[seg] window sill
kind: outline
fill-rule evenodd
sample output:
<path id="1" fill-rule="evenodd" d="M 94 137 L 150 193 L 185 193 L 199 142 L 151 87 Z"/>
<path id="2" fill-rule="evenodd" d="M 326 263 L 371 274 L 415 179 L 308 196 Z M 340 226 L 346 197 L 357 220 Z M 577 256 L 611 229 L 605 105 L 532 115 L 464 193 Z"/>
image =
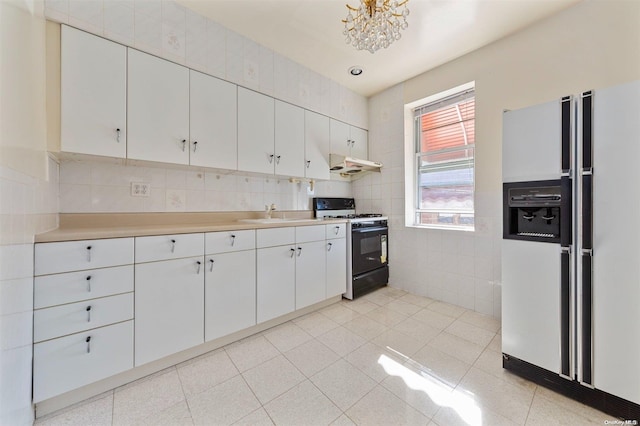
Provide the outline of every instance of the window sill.
<path id="1" fill-rule="evenodd" d="M 409 228 L 426 229 L 439 230 L 454 231 L 471 232 L 475 232 L 475 226 L 467 227 L 452 226 L 440 225 L 416 224 L 405 224 L 405 227 Z"/>

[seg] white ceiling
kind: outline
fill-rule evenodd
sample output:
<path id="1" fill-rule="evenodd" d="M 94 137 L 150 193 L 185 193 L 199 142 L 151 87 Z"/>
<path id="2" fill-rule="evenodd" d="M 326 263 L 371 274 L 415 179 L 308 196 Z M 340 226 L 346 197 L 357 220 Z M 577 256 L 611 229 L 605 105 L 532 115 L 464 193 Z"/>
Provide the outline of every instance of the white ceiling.
<path id="1" fill-rule="evenodd" d="M 181 4 L 264 46 L 365 96 L 369 96 L 414 76 L 445 63 L 526 27 L 539 20 L 556 13 L 581 0 L 410 0 L 408 4 L 410 14 L 408 18 L 409 28 L 403 32 L 402 39 L 393 43 L 389 48 L 372 54 L 366 51 L 359 51 L 345 43 L 343 33 L 344 25 L 341 21 L 347 14 L 346 3 L 356 7 L 361 0 L 176 0 Z M 355 64 L 365 69 L 360 77 L 349 76 L 347 69 Z"/>

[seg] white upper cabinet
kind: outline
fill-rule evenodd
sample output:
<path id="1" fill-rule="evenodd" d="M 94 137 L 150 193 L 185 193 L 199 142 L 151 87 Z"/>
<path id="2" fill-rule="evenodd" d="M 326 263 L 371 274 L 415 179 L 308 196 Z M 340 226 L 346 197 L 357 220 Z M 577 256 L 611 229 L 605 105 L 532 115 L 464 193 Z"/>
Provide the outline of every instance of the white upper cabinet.
<path id="1" fill-rule="evenodd" d="M 353 126 L 349 126 L 350 128 L 350 135 L 351 147 L 350 156 L 354 158 L 363 159 L 368 159 L 368 131 Z"/>
<path id="2" fill-rule="evenodd" d="M 199 72 L 190 70 L 190 164 L 198 166 L 228 169 L 237 169 L 237 86 L 233 84 Z"/>
<path id="3" fill-rule="evenodd" d="M 305 177 L 313 179 L 330 179 L 329 166 L 330 132 L 330 119 L 320 114 L 305 110 L 304 114 L 305 124 Z"/>
<path id="4" fill-rule="evenodd" d="M 263 173 L 274 173 L 275 154 L 274 149 L 274 98 L 243 88 L 238 86 L 238 170 Z"/>
<path id="5" fill-rule="evenodd" d="M 331 153 L 362 159 L 368 159 L 368 132 L 364 130 L 333 119 L 330 119 L 330 133 L 331 141 L 330 145 Z"/>
<path id="6" fill-rule="evenodd" d="M 127 96 L 127 54 L 126 47 L 63 25 L 61 31 L 61 151 L 122 158 L 126 158 L 127 126 L 126 102 Z"/>
<path id="7" fill-rule="evenodd" d="M 189 164 L 189 69 L 182 66 L 133 49 L 128 49 L 128 92 L 127 119 L 128 125 L 127 158 L 181 164 Z"/>
<path id="8" fill-rule="evenodd" d="M 296 176 L 300 177 L 304 176 L 305 130 L 304 109 L 281 101 L 275 100 L 275 175 Z"/>
<path id="9" fill-rule="evenodd" d="M 346 156 L 350 156 L 350 140 L 349 125 L 345 123 L 332 119 L 330 119 L 330 148 L 332 154 L 338 154 Z"/>

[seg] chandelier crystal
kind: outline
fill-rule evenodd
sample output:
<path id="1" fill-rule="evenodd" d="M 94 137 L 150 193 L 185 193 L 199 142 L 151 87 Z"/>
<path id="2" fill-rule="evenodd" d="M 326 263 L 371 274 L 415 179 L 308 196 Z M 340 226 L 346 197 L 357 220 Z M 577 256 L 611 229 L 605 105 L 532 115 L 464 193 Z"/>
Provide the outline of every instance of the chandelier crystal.
<path id="1" fill-rule="evenodd" d="M 399 1 L 393 0 L 360 0 L 360 6 L 356 8 L 347 4 L 348 14 L 342 22 L 346 25 L 343 33 L 346 43 L 352 45 L 359 50 L 367 50 L 372 53 L 382 48 L 386 48 L 401 37 L 401 30 L 408 29 L 407 17 L 409 13 L 407 6 L 408 0 Z"/>

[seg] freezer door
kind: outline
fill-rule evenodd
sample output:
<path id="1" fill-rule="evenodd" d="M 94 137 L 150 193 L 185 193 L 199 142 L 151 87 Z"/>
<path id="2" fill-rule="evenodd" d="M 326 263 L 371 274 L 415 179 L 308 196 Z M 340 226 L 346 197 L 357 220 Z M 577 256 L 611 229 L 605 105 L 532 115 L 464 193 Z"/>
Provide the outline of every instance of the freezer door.
<path id="1" fill-rule="evenodd" d="M 559 244 L 502 239 L 502 348 L 504 353 L 554 372 L 561 373 L 560 353 L 561 315 L 560 303 L 561 295 L 561 257 Z"/>
<path id="2" fill-rule="evenodd" d="M 560 175 L 562 163 L 561 158 L 562 137 L 563 133 L 562 118 L 562 101 L 559 100 L 507 112 L 503 113 L 503 138 L 502 163 L 503 182 L 513 182 L 539 180 L 557 179 Z M 570 132 L 570 128 L 565 129 Z"/>
<path id="3" fill-rule="evenodd" d="M 640 81 L 593 92 L 593 231 L 593 383 L 596 388 L 640 404 L 640 320 L 637 313 L 640 301 L 640 171 Z"/>

